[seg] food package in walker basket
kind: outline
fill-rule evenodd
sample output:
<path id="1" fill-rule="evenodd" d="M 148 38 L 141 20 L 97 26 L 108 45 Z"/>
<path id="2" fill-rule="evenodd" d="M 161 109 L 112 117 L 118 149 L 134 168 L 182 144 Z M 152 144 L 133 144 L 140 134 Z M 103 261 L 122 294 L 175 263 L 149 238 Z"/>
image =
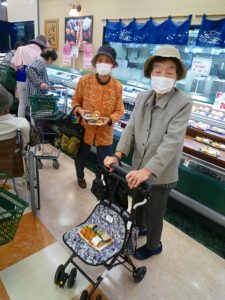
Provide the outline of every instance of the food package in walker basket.
<path id="1" fill-rule="evenodd" d="M 93 224 L 89 224 L 82 227 L 79 232 L 80 236 L 93 247 L 98 250 L 101 250 L 113 243 L 113 239 L 112 238 L 108 233 L 103 230 L 97 225 Z"/>

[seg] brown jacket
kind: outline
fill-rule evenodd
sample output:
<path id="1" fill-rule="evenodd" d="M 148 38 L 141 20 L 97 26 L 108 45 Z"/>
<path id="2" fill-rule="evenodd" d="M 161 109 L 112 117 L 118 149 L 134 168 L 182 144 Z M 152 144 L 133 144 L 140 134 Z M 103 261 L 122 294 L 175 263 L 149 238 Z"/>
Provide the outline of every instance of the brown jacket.
<path id="1" fill-rule="evenodd" d="M 121 118 L 124 112 L 124 107 L 122 99 L 122 86 L 118 80 L 111 78 L 108 84 L 102 85 L 97 82 L 95 74 L 88 74 L 81 77 L 76 88 L 74 96 L 72 98 L 72 107 L 81 107 L 86 110 L 95 111 L 99 111 L 102 117 L 110 117 L 112 120 L 112 124 L 104 126 L 94 126 L 90 125 L 83 120 L 81 124 L 85 127 L 84 141 L 87 144 L 92 145 L 95 140 L 95 146 L 105 146 L 113 144 L 113 123 Z"/>

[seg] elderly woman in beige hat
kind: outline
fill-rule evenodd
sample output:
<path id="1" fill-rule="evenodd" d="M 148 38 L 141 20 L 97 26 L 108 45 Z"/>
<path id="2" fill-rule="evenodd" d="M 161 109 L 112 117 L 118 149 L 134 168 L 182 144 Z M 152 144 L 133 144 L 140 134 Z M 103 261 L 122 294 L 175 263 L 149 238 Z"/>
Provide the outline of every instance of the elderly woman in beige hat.
<path id="1" fill-rule="evenodd" d="M 186 74 L 186 70 L 185 66 L 181 60 L 179 52 L 175 47 L 166 45 L 157 49 L 154 55 L 148 58 L 144 65 L 144 76 L 151 79 L 151 90 L 142 92 L 137 96 L 135 107 L 128 124 L 123 132 L 116 149 L 114 157 L 106 157 L 104 163 L 108 168 L 114 163 L 118 163 L 122 156 L 127 156 L 134 145 L 134 152 L 132 162 L 132 170 L 127 174 L 126 178 L 128 185 L 131 189 L 135 188 L 142 182 L 148 179 L 153 183 L 152 191 L 150 201 L 144 206 L 137 208 L 136 217 L 137 224 L 140 229 L 140 235 L 147 235 L 147 239 L 146 244 L 136 250 L 134 257 L 141 260 L 146 259 L 154 255 L 161 253 L 162 249 L 161 237 L 163 225 L 163 217 L 166 209 L 167 199 L 171 190 L 175 185 L 178 179 L 178 168 L 183 146 L 183 142 L 187 126 L 191 111 L 192 103 L 188 96 L 175 87 L 176 81 L 184 78 Z M 134 189 L 133 196 L 133 203 L 140 202 L 144 198 Z"/>

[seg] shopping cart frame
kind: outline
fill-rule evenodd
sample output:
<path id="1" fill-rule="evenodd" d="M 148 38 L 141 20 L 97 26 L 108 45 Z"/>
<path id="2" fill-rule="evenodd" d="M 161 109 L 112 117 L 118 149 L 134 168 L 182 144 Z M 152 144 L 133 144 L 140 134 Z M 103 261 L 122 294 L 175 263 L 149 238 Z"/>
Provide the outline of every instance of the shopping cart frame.
<path id="1" fill-rule="evenodd" d="M 59 109 L 56 102 L 59 102 L 60 96 L 45 95 L 45 98 L 43 97 L 44 95 L 35 95 L 29 97 L 30 101 L 30 116 L 32 124 L 36 127 L 39 133 L 41 141 L 40 144 L 35 147 L 34 153 L 37 159 L 38 168 L 41 169 L 43 168 L 42 160 L 51 160 L 55 169 L 58 169 L 60 166 L 58 160 L 60 153 L 60 149 L 56 149 L 56 148 L 52 146 L 52 151 L 45 151 L 44 145 L 46 144 L 45 136 L 55 137 L 58 133 L 48 132 L 44 132 L 41 127 L 37 126 L 38 121 L 42 121 L 46 122 L 59 120 L 65 115 L 67 110 L 68 92 L 68 88 L 59 86 L 50 86 L 49 89 L 52 90 L 65 90 L 66 92 L 65 98 L 65 102 L 63 106 L 63 110 L 61 112 Z M 40 103 L 39 109 L 35 100 L 33 101 L 34 98 L 39 99 Z M 40 153 L 42 154 L 38 154 L 38 150 L 43 152 Z M 46 107 L 44 103 L 46 99 Z M 51 104 L 51 97 L 53 102 Z"/>

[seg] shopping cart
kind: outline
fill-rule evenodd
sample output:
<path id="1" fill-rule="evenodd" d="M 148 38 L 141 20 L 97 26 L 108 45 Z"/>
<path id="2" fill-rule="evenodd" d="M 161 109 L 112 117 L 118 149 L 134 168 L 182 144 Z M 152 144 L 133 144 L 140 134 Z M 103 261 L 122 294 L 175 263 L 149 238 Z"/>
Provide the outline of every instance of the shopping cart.
<path id="1" fill-rule="evenodd" d="M 47 137 L 51 139 L 57 135 L 56 133 L 45 130 L 49 130 L 47 124 L 52 121 L 56 121 L 63 117 L 66 113 L 67 101 L 67 95 L 65 101 L 60 104 L 60 96 L 51 94 L 42 94 L 40 95 L 34 95 L 29 97 L 30 103 L 30 115 L 31 121 L 38 131 L 40 136 L 41 141 L 39 145 L 35 149 L 35 155 L 37 158 L 38 166 L 40 169 L 43 167 L 42 160 L 52 160 L 54 169 L 58 169 L 60 165 L 58 161 L 58 158 L 60 154 L 60 149 L 57 149 L 49 144 L 47 150 L 46 145 L 49 141 Z M 64 86 L 63 89 L 67 90 Z M 55 90 L 58 87 L 54 87 Z"/>
<path id="2" fill-rule="evenodd" d="M 135 204 L 130 213 L 122 208 L 119 204 L 105 199 L 99 202 L 86 220 L 63 235 L 64 242 L 73 252 L 65 264 L 59 265 L 55 274 L 54 283 L 60 287 L 64 287 L 66 283 L 68 288 L 73 288 L 78 269 L 92 285 L 90 292 L 85 289 L 80 296 L 80 300 L 89 300 L 97 288 L 106 275 L 108 271 L 117 266 L 122 265 L 132 273 L 134 282 L 138 283 L 144 278 L 146 271 L 146 266 L 136 268 L 130 257 L 134 252 L 136 248 L 136 244 L 139 231 L 135 224 L 134 213 L 137 207 L 146 203 L 150 196 L 151 186 L 150 182 L 144 182 L 138 188 L 145 198 L 142 202 Z M 76 257 L 85 263 L 93 266 L 104 265 L 106 270 L 94 280 L 90 278 L 87 274 L 75 261 Z M 122 168 L 117 166 L 113 166 L 113 170 L 109 175 L 124 182 L 127 172 Z M 107 185 L 105 179 L 109 174 L 108 170 L 104 170 L 101 177 L 102 179 L 103 188 L 107 189 Z M 70 263 L 74 266 L 69 273 L 66 273 L 66 268 Z M 99 235 L 105 243 L 99 242 L 100 248 L 96 245 L 96 240 L 99 240 Z M 96 299 L 101 300 L 101 295 L 98 295 Z"/>
<path id="3" fill-rule="evenodd" d="M 28 194 L 29 204 L 32 212 L 35 213 L 37 209 L 40 209 L 40 196 L 39 175 L 37 161 L 33 151 L 31 151 L 28 146 L 27 149 L 23 149 L 23 145 L 21 133 L 19 129 L 16 131 L 12 128 L 12 133 L 16 135 L 12 138 L 7 140 L 0 140 L 0 179 L 2 189 L 12 185 L 8 183 L 13 181 L 14 190 L 18 196 L 17 188 L 15 183 L 14 178 L 21 178 L 26 185 L 26 189 L 28 190 Z"/>
<path id="4" fill-rule="evenodd" d="M 19 194 L 14 194 L 1 188 L 0 189 L 0 246 L 9 242 L 12 241 L 15 235 L 25 208 L 29 205 L 17 195 Z"/>

